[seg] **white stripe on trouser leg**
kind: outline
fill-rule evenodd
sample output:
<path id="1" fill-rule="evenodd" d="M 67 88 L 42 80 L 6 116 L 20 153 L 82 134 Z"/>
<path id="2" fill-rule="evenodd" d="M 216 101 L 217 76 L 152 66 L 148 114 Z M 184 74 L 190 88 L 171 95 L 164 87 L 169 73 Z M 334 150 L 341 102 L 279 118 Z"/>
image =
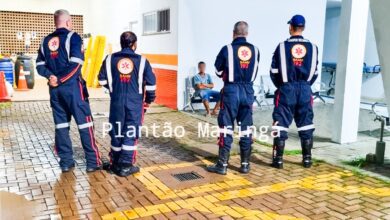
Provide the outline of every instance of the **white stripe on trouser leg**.
<path id="1" fill-rule="evenodd" d="M 226 128 L 220 128 L 219 131 L 222 135 L 223 134 L 233 135 L 234 132 L 232 132 L 234 131 Z"/>
<path id="2" fill-rule="evenodd" d="M 156 90 L 156 85 L 146 85 L 145 88 L 146 91 L 152 91 Z"/>
<path id="3" fill-rule="evenodd" d="M 87 123 L 86 123 L 78 125 L 79 130 L 80 129 L 83 129 L 88 128 L 93 126 L 93 122 L 89 122 Z"/>
<path id="4" fill-rule="evenodd" d="M 283 82 L 288 82 L 287 71 L 286 54 L 285 50 L 285 46 L 284 42 L 281 42 L 279 47 L 280 51 L 278 52 L 280 52 L 280 56 L 281 70 Z"/>
<path id="5" fill-rule="evenodd" d="M 313 76 L 316 72 L 317 56 L 317 49 L 316 45 L 312 43 L 312 59 L 310 73 L 309 77 L 307 81 L 311 81 L 313 77 Z"/>
<path id="6" fill-rule="evenodd" d="M 106 65 L 107 81 L 110 93 L 111 91 L 112 93 L 112 77 L 111 62 L 111 55 L 108 55 L 106 59 Z"/>
<path id="7" fill-rule="evenodd" d="M 252 134 L 252 130 L 250 129 L 246 129 L 248 130 L 241 131 L 239 135 L 241 136 L 239 137 L 249 137 L 250 134 Z"/>
<path id="8" fill-rule="evenodd" d="M 55 127 L 57 129 L 65 128 L 70 127 L 70 123 L 67 122 L 65 123 L 56 124 Z"/>
<path id="9" fill-rule="evenodd" d="M 144 71 L 146 60 L 146 58 L 142 56 L 141 59 L 139 68 L 138 77 L 139 94 L 142 94 L 143 92 L 143 79 L 144 81 L 143 77 Z"/>
<path id="10" fill-rule="evenodd" d="M 273 131 L 274 130 L 283 131 L 288 131 L 288 128 L 280 126 L 272 126 Z"/>
<path id="11" fill-rule="evenodd" d="M 314 124 L 310 124 L 312 125 L 308 125 L 300 127 L 296 130 L 300 131 L 303 131 L 308 130 L 315 129 L 315 128 Z"/>
<path id="12" fill-rule="evenodd" d="M 132 151 L 137 150 L 137 146 L 122 145 L 122 150 L 128 151 Z"/>
<path id="13" fill-rule="evenodd" d="M 230 82 L 234 82 L 234 62 L 233 49 L 232 45 L 227 45 L 228 53 L 228 63 L 229 69 L 228 73 L 229 71 L 228 81 Z"/>
<path id="14" fill-rule="evenodd" d="M 252 83 L 255 79 L 257 75 L 258 70 L 258 66 L 259 60 L 258 61 L 259 52 L 258 48 L 255 46 L 254 45 L 255 55 L 255 60 L 254 69 L 252 75 L 251 81 Z"/>
<path id="15" fill-rule="evenodd" d="M 121 147 L 117 147 L 111 146 L 111 149 L 114 151 L 118 152 L 122 150 L 122 148 Z"/>

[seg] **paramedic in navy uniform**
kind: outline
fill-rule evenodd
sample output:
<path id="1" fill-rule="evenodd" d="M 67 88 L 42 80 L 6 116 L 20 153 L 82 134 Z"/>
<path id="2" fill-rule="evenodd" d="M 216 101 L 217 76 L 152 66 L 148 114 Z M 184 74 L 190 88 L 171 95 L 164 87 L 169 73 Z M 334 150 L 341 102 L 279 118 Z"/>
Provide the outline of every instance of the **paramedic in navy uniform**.
<path id="1" fill-rule="evenodd" d="M 207 167 L 208 171 L 224 175 L 226 174 L 231 146 L 233 141 L 234 122 L 238 123 L 240 139 L 239 143 L 240 147 L 241 162 L 240 173 L 248 173 L 250 169 L 249 163 L 252 147 L 252 132 L 251 128 L 253 124 L 252 111 L 252 107 L 254 100 L 254 96 L 253 83 L 256 78 L 260 56 L 258 48 L 246 40 L 248 33 L 248 24 L 244 21 L 239 21 L 234 25 L 233 36 L 233 42 L 223 47 L 216 58 L 215 64 L 217 76 L 221 77 L 224 82 L 224 86 L 221 92 L 221 102 L 220 111 L 218 117 L 218 124 L 220 128 L 219 147 L 219 156 L 218 161 L 214 165 Z"/>
<path id="2" fill-rule="evenodd" d="M 314 130 L 313 119 L 314 115 L 312 106 L 313 102 L 311 86 L 317 78 L 318 50 L 317 46 L 301 36 L 305 28 L 305 18 L 301 15 L 294 15 L 288 23 L 291 37 L 278 45 L 274 53 L 271 66 L 270 75 L 273 82 L 277 88 L 275 95 L 273 118 L 274 123 L 273 128 L 279 135 L 274 140 L 273 160 L 272 166 L 279 169 L 283 168 L 283 155 L 288 129 L 294 118 L 301 141 L 302 154 L 303 158 L 302 162 L 304 167 L 308 168 L 312 166 L 311 155 L 311 150 L 313 146 L 313 134 Z"/>
<path id="3" fill-rule="evenodd" d="M 92 172 L 101 169 L 101 161 L 99 152 L 95 140 L 93 122 L 88 98 L 88 94 L 85 82 L 81 76 L 81 70 L 84 60 L 84 56 L 82 48 L 82 38 L 72 30 L 72 21 L 69 12 L 65 10 L 57 10 L 54 15 L 56 30 L 42 39 L 36 62 L 38 73 L 49 80 L 50 102 L 52 108 L 55 126 L 55 148 L 57 153 L 60 158 L 60 166 L 63 172 L 68 172 L 74 167 L 75 163 L 73 157 L 72 143 L 69 134 L 71 116 L 73 116 L 77 124 L 79 131 L 83 149 L 84 149 L 87 166 L 86 172 Z"/>

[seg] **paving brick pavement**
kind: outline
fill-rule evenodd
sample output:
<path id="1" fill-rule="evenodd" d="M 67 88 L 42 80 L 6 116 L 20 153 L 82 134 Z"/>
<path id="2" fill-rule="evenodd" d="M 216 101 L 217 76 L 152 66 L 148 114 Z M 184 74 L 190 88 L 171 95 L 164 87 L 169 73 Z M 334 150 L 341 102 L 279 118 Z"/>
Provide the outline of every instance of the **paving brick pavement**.
<path id="1" fill-rule="evenodd" d="M 187 132 L 184 138 L 141 138 L 138 159 L 138 163 L 142 168 L 139 174 L 125 178 L 120 178 L 102 171 L 91 174 L 85 174 L 85 164 L 76 126 L 73 121 L 71 131 L 77 166 L 71 173 L 61 174 L 56 157 L 52 149 L 54 130 L 49 102 L 14 102 L 10 108 L 0 110 L 0 191 L 14 193 L 22 196 L 34 204 L 34 219 L 131 219 L 135 218 L 150 219 L 390 219 L 390 190 L 389 185 L 371 177 L 364 177 L 325 163 L 317 162 L 312 169 L 302 169 L 299 156 L 287 156 L 285 170 L 277 170 L 269 167 L 270 158 L 269 149 L 252 157 L 252 172 L 248 175 L 238 174 L 239 156 L 232 156 L 229 174 L 220 179 L 184 187 L 170 188 L 166 182 L 171 171 L 196 169 L 211 163 L 210 158 L 205 158 L 184 148 L 199 145 L 215 147 L 216 139 L 211 137 L 200 139 L 197 134 L 197 119 L 178 112 L 165 112 L 146 115 L 145 125 L 155 123 L 161 125 L 168 121 L 175 125 L 183 125 Z M 103 155 L 107 155 L 110 140 L 108 136 L 103 138 L 102 125 L 108 118 L 96 116 L 95 121 L 97 142 Z M 93 111 L 105 111 L 108 105 L 106 100 L 95 100 L 92 104 Z M 166 172 L 168 176 L 164 179 L 157 173 Z M 14 211 L 16 220 L 20 213 Z"/>

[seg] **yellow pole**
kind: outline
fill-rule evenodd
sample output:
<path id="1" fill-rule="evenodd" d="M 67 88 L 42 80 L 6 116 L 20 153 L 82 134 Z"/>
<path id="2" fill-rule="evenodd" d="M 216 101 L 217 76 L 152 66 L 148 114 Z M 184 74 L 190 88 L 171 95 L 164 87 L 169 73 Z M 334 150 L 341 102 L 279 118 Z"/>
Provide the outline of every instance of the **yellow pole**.
<path id="1" fill-rule="evenodd" d="M 87 71 L 90 65 L 91 59 L 90 61 L 92 46 L 93 40 L 92 36 L 91 36 L 88 41 L 87 49 L 86 50 L 84 56 L 84 64 L 82 68 L 82 77 L 86 80 L 87 80 L 88 72 L 89 71 Z"/>
<path id="2" fill-rule="evenodd" d="M 96 36 L 96 37 L 93 43 L 93 48 L 91 52 L 91 61 L 89 65 L 89 67 L 87 73 L 87 85 L 88 87 L 92 87 L 93 85 L 93 79 L 94 75 L 93 75 L 95 63 L 96 61 L 96 56 L 98 49 L 99 42 L 100 40 L 100 36 Z"/>

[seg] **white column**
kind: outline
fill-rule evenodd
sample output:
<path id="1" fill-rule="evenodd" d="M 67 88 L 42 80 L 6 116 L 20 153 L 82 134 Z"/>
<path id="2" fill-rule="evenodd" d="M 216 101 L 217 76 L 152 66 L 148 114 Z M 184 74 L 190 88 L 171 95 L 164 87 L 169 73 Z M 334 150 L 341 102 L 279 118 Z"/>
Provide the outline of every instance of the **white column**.
<path id="1" fill-rule="evenodd" d="M 390 114 L 390 31 L 389 27 L 390 15 L 389 10 L 390 12 L 390 0 L 372 0 L 370 2 L 371 14 L 373 22 L 375 35 L 379 57 L 379 59 L 381 66 L 381 71 L 385 93 L 385 96 L 387 101 L 389 116 Z"/>
<path id="2" fill-rule="evenodd" d="M 334 119 L 332 140 L 339 143 L 347 143 L 356 141 L 357 138 L 361 90 L 362 78 L 362 71 L 364 59 L 365 43 L 369 6 L 369 0 L 343 0 L 342 5 L 340 23 L 339 47 L 336 76 L 335 101 L 334 106 Z"/>

